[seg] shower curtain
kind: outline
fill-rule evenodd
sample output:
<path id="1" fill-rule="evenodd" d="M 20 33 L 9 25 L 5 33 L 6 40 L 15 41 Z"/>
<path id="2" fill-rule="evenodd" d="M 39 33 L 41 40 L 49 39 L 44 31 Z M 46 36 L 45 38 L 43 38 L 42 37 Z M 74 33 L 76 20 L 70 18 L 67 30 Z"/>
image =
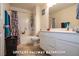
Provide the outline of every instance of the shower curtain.
<path id="1" fill-rule="evenodd" d="M 18 36 L 18 22 L 17 11 L 12 11 L 12 14 L 11 19 L 12 17 L 11 21 L 11 25 L 12 29 L 11 28 L 12 32 L 12 36 Z"/>
<path id="2" fill-rule="evenodd" d="M 20 41 L 19 36 L 18 23 L 18 18 L 17 11 L 12 10 L 11 15 L 11 35 L 13 36 L 17 36 L 18 40 L 18 43 L 20 43 L 19 39 Z"/>

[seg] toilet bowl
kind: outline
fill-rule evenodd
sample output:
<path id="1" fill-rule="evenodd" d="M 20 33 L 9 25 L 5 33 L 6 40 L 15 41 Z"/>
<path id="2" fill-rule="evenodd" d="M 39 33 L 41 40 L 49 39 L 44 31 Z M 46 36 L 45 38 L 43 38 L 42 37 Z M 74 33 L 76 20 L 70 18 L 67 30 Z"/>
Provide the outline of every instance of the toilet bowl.
<path id="1" fill-rule="evenodd" d="M 34 46 L 38 46 L 39 42 L 38 44 L 39 37 L 36 36 L 32 36 L 31 38 L 33 45 Z"/>
<path id="2" fill-rule="evenodd" d="M 20 43 L 23 44 L 27 44 L 31 43 L 35 46 L 36 45 L 38 40 L 39 40 L 39 37 L 35 36 L 21 36 L 20 39 Z"/>

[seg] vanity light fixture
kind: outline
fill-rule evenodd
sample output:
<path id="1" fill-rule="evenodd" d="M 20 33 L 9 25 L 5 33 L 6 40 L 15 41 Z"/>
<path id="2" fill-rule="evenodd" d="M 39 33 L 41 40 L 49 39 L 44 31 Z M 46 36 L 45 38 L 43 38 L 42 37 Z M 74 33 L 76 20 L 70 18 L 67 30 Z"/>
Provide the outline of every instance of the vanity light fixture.
<path id="1" fill-rule="evenodd" d="M 57 3 L 55 2 L 54 2 L 50 0 L 47 2 L 47 6 L 50 7 L 51 7 Z"/>

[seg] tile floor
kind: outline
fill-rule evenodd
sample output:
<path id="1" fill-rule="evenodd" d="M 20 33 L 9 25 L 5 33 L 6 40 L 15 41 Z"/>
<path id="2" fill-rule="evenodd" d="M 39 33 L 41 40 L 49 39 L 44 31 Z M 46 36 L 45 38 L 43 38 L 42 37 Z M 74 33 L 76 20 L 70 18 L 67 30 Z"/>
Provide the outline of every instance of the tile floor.
<path id="1" fill-rule="evenodd" d="M 39 45 L 35 46 L 32 45 L 34 44 L 21 44 L 17 46 L 17 51 L 21 51 L 21 52 L 16 54 L 19 56 L 51 56 L 49 54 L 45 54 L 45 51 L 42 49 L 41 49 Z"/>

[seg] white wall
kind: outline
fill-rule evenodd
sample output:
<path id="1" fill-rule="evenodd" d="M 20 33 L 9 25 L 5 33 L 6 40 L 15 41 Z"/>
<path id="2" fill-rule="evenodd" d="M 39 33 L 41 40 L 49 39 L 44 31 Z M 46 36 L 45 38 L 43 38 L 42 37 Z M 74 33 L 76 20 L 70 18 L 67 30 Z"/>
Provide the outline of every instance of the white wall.
<path id="1" fill-rule="evenodd" d="M 36 8 L 35 12 L 36 10 L 35 14 L 36 12 L 35 19 L 35 34 L 37 34 L 40 30 L 40 23 L 41 17 L 40 19 L 41 14 L 41 10 L 39 5 L 37 5 Z"/>
<path id="2" fill-rule="evenodd" d="M 46 31 L 49 27 L 49 6 L 48 8 L 47 4 L 43 4 L 42 6 L 38 6 L 38 4 L 36 7 L 35 20 L 36 33 L 36 34 L 41 30 L 39 29 Z M 42 15 L 42 10 L 45 9 L 45 15 Z"/>
<path id="3" fill-rule="evenodd" d="M 42 6 L 41 9 L 41 19 L 40 24 L 41 22 L 40 27 L 41 25 L 41 30 L 47 30 L 49 27 L 49 6 L 48 8 L 47 4 L 46 4 Z M 45 15 L 42 15 L 42 10 L 45 9 Z"/>

